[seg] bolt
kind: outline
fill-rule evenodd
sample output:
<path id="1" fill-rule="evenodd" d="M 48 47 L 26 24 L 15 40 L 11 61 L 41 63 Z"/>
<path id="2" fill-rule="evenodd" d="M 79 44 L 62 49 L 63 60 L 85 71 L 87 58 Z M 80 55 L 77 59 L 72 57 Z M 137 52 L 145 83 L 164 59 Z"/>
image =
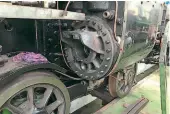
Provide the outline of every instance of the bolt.
<path id="1" fill-rule="evenodd" d="M 47 26 L 52 27 L 52 24 L 50 23 L 47 24 L 49 25 Z"/>
<path id="2" fill-rule="evenodd" d="M 68 57 L 67 53 L 66 55 L 65 53 L 65 57 Z"/>
<path id="3" fill-rule="evenodd" d="M 63 26 L 66 27 L 67 27 L 67 23 L 63 23 Z"/>
<path id="4" fill-rule="evenodd" d="M 60 58 L 56 58 L 54 60 L 56 61 Z"/>
<path id="5" fill-rule="evenodd" d="M 49 56 L 53 55 L 51 54 L 53 53 L 49 53 Z"/>
<path id="6" fill-rule="evenodd" d="M 78 34 L 74 34 L 73 39 L 79 39 L 79 35 Z"/>
<path id="7" fill-rule="evenodd" d="M 102 26 L 98 25 L 98 29 L 101 30 L 102 28 Z"/>
<path id="8" fill-rule="evenodd" d="M 106 60 L 110 60 L 110 58 L 106 58 Z"/>
<path id="9" fill-rule="evenodd" d="M 111 42 L 109 41 L 105 41 L 106 44 L 109 44 Z"/>
<path id="10" fill-rule="evenodd" d="M 57 31 L 54 31 L 54 34 L 57 34 Z"/>
<path id="11" fill-rule="evenodd" d="M 102 35 L 105 36 L 107 34 L 103 32 Z"/>
<path id="12" fill-rule="evenodd" d="M 90 22 L 90 19 L 85 20 L 88 22 Z"/>
<path id="13" fill-rule="evenodd" d="M 93 21 L 92 24 L 95 25 L 97 23 Z"/>
<path id="14" fill-rule="evenodd" d="M 59 45 L 55 45 L 54 48 L 57 48 L 58 46 Z"/>
<path id="15" fill-rule="evenodd" d="M 48 41 L 51 42 L 54 40 L 50 38 L 49 39 L 48 37 Z"/>
<path id="16" fill-rule="evenodd" d="M 108 65 L 105 65 L 105 67 L 108 67 Z"/>
<path id="17" fill-rule="evenodd" d="M 85 81 L 81 81 L 82 86 L 83 85 L 86 85 L 86 82 Z"/>
<path id="18" fill-rule="evenodd" d="M 100 71 L 100 73 L 103 73 L 105 71 Z"/>
<path id="19" fill-rule="evenodd" d="M 108 54 L 111 50 L 112 49 L 107 49 L 106 51 Z"/>

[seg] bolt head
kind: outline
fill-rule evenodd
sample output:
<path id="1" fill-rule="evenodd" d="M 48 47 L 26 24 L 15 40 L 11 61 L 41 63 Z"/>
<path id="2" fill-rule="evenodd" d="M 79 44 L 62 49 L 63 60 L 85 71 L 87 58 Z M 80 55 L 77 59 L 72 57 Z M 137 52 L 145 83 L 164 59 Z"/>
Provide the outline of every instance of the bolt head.
<path id="1" fill-rule="evenodd" d="M 106 44 L 109 44 L 111 42 L 109 41 L 105 41 Z"/>
<path id="2" fill-rule="evenodd" d="M 108 67 L 108 65 L 105 65 L 105 67 Z"/>
<path id="3" fill-rule="evenodd" d="M 107 34 L 103 32 L 102 35 L 105 36 Z"/>
<path id="4" fill-rule="evenodd" d="M 112 49 L 107 49 L 106 51 L 108 54 L 111 50 Z"/>
<path id="5" fill-rule="evenodd" d="M 100 73 L 104 73 L 104 71 L 100 71 Z"/>
<path id="6" fill-rule="evenodd" d="M 54 34 L 57 34 L 57 31 L 54 31 Z"/>
<path id="7" fill-rule="evenodd" d="M 106 60 L 110 60 L 110 58 L 106 58 Z"/>

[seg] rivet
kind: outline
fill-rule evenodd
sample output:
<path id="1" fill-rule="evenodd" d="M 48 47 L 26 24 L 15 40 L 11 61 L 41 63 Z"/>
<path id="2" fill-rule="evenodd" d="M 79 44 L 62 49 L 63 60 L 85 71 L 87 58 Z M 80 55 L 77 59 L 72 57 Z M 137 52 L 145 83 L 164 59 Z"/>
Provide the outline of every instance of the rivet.
<path id="1" fill-rule="evenodd" d="M 108 65 L 105 65 L 105 67 L 108 67 Z"/>
<path id="2" fill-rule="evenodd" d="M 106 58 L 106 60 L 110 60 L 110 58 Z"/>
<path id="3" fill-rule="evenodd" d="M 111 50 L 112 49 L 107 49 L 106 51 L 108 54 Z"/>
<path id="4" fill-rule="evenodd" d="M 55 45 L 54 48 L 57 48 L 58 46 L 59 45 Z"/>
<path id="5" fill-rule="evenodd" d="M 80 76 L 83 76 L 83 74 L 80 74 Z"/>
<path id="6" fill-rule="evenodd" d="M 79 71 L 74 71 L 77 73 Z"/>
<path id="7" fill-rule="evenodd" d="M 109 44 L 111 42 L 109 41 L 105 41 L 106 44 Z"/>

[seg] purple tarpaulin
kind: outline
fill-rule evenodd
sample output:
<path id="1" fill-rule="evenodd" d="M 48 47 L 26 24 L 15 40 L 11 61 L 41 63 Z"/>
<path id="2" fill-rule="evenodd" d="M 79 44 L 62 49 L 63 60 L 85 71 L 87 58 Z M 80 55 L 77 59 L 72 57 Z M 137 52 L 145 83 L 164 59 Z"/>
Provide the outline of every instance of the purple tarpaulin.
<path id="1" fill-rule="evenodd" d="M 44 55 L 33 53 L 35 52 L 22 52 L 12 58 L 14 62 L 21 62 L 36 63 L 45 63 L 49 61 L 43 56 Z"/>

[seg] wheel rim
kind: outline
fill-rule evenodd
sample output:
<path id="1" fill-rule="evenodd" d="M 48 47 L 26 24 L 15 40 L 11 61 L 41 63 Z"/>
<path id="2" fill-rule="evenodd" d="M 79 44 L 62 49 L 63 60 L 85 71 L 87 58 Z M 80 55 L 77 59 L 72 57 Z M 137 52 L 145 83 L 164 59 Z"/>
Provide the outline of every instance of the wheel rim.
<path id="1" fill-rule="evenodd" d="M 118 77 L 117 83 L 117 87 L 116 85 L 117 89 L 116 90 L 118 94 L 122 94 L 122 95 L 127 93 L 131 88 L 131 83 L 129 81 L 131 80 L 129 76 L 130 75 L 124 76 L 123 73 L 118 73 L 117 79 Z"/>
<path id="2" fill-rule="evenodd" d="M 51 85 L 47 84 L 35 84 L 37 85 L 32 85 L 26 88 L 25 88 L 11 97 L 4 105 L 1 111 L 1 114 L 5 110 L 6 110 L 10 113 L 8 114 L 64 114 L 65 110 L 65 102 L 64 97 L 61 91 L 57 88 Z"/>
<path id="3" fill-rule="evenodd" d="M 127 95 L 131 89 L 132 88 L 135 76 L 135 74 L 133 70 L 129 70 L 126 72 L 126 76 L 123 72 L 118 72 L 114 78 L 114 76 L 110 76 L 109 79 L 109 90 L 110 94 L 114 97 L 123 97 Z"/>

